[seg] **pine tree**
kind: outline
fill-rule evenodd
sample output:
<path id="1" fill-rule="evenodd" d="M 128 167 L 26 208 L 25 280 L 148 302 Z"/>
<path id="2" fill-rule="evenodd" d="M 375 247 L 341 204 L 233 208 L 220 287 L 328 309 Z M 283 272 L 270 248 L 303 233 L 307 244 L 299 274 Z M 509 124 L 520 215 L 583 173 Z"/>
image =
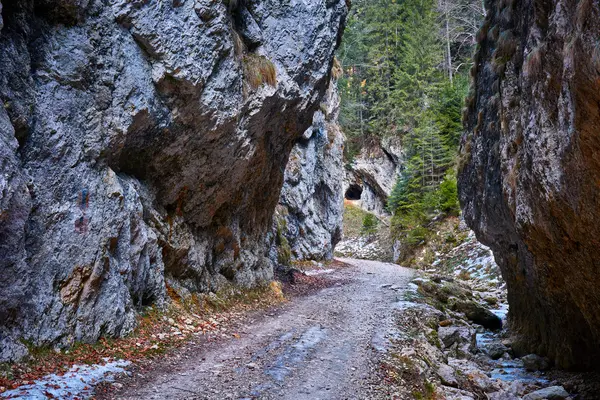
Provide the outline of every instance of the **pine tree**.
<path id="1" fill-rule="evenodd" d="M 426 239 L 428 223 L 438 214 L 456 215 L 458 211 L 456 180 L 453 171 L 461 129 L 461 110 L 467 86 L 466 72 L 470 66 L 469 56 L 474 46 L 477 29 L 483 14 L 480 0 L 353 0 L 353 9 L 338 57 L 344 68 L 345 76 L 339 81 L 342 104 L 340 120 L 348 138 L 347 155 L 349 160 L 365 145 L 391 135 L 401 137 L 406 155 L 402 173 L 389 198 L 388 209 L 394 216 L 392 225 L 400 239 L 409 244 L 416 244 Z"/>

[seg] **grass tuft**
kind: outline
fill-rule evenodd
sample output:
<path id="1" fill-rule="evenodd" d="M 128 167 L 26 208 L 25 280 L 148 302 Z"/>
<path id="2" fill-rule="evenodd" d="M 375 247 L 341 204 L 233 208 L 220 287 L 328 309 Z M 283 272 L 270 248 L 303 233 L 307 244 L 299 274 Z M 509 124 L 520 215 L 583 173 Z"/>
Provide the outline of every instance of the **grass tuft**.
<path id="1" fill-rule="evenodd" d="M 238 59 L 242 59 L 243 56 L 246 50 L 246 47 L 239 33 L 233 29 L 232 30 L 233 42 L 234 48 L 234 52 L 236 56 Z"/>
<path id="2" fill-rule="evenodd" d="M 459 156 L 458 167 L 457 165 L 458 172 L 462 172 L 470 161 L 471 159 L 472 145 L 470 135 L 467 139 L 463 149 L 462 148 Z"/>
<path id="3" fill-rule="evenodd" d="M 263 55 L 249 54 L 243 57 L 244 71 L 244 76 L 246 81 L 254 90 L 265 84 L 275 87 L 277 83 L 276 70 L 274 64 Z"/>
<path id="4" fill-rule="evenodd" d="M 332 69 L 332 77 L 336 80 L 342 77 L 343 73 L 343 68 L 340 62 L 337 57 L 334 57 Z"/>
<path id="5" fill-rule="evenodd" d="M 497 47 L 493 54 L 493 59 L 492 63 L 494 67 L 494 69 L 498 75 L 503 75 L 505 68 L 505 64 L 511 59 L 515 52 L 518 46 L 518 39 L 513 35 L 511 31 L 503 31 L 500 35 L 497 43 Z"/>

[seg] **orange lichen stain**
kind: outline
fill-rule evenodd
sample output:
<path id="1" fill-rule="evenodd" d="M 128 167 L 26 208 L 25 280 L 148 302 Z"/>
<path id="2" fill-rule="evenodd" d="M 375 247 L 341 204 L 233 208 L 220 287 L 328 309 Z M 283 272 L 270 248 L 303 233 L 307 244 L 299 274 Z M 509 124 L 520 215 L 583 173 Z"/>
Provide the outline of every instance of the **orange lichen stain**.
<path id="1" fill-rule="evenodd" d="M 221 254 L 225 249 L 225 243 L 221 241 L 215 247 L 215 251 L 217 254 Z"/>
<path id="2" fill-rule="evenodd" d="M 183 215 L 183 207 L 189 188 L 188 186 L 184 186 L 179 193 L 178 197 L 177 198 L 177 202 L 176 215 L 181 216 Z"/>
<path id="3" fill-rule="evenodd" d="M 234 259 L 236 259 L 237 260 L 239 258 L 240 252 L 241 251 L 239 243 L 236 241 L 234 241 L 233 245 L 232 245 L 234 253 Z"/>
<path id="4" fill-rule="evenodd" d="M 222 238 L 229 238 L 233 237 L 233 233 L 229 227 L 225 226 L 220 226 L 216 233 L 216 235 L 217 237 Z"/>
<path id="5" fill-rule="evenodd" d="M 91 269 L 87 266 L 76 266 L 70 276 L 63 284 L 60 291 L 61 299 L 65 304 L 73 304 L 77 303 L 83 289 L 85 283 L 89 278 L 91 274 Z"/>

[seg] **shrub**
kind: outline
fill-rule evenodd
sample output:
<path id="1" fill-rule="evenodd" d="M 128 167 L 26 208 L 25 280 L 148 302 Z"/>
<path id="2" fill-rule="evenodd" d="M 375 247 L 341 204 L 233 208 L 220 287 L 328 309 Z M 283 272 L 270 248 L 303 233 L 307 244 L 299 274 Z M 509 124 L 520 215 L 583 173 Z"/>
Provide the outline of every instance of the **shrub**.
<path id="1" fill-rule="evenodd" d="M 452 215 L 457 216 L 460 211 L 458 199 L 458 193 L 456 177 L 454 175 L 448 174 L 444 179 L 441 184 L 439 189 L 440 199 L 440 205 L 441 211 L 447 215 Z"/>
<path id="2" fill-rule="evenodd" d="M 277 249 L 277 253 L 278 263 L 282 265 L 286 266 L 290 265 L 291 259 L 291 249 L 287 240 L 285 237 L 282 237 L 279 245 Z"/>
<path id="3" fill-rule="evenodd" d="M 370 235 L 376 233 L 377 229 L 378 222 L 376 216 L 370 213 L 368 213 L 364 215 L 363 220 L 362 230 L 363 234 Z"/>

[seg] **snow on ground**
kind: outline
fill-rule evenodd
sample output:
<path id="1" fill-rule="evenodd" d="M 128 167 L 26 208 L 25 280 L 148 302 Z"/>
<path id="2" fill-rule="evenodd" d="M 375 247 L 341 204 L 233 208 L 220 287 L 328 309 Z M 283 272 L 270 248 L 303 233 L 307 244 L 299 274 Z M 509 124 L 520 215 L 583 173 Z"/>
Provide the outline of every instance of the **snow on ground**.
<path id="1" fill-rule="evenodd" d="M 65 400 L 71 400 L 84 399 L 92 397 L 94 390 L 94 386 L 104 381 L 113 381 L 115 374 L 127 372 L 123 368 L 131 364 L 129 361 L 119 360 L 100 365 L 75 365 L 67 372 L 62 375 L 52 374 L 46 376 L 36 381 L 32 384 L 20 386 L 19 388 L 2 393 L 0 397 L 6 399 L 37 400 L 44 400 L 50 398 L 55 398 Z"/>
<path id="2" fill-rule="evenodd" d="M 375 260 L 381 260 L 386 258 L 383 256 L 385 252 L 381 247 L 380 241 L 373 237 L 353 237 L 349 238 L 346 238 L 337 244 L 335 250 L 336 256 L 347 257 L 352 257 L 360 259 Z"/>

